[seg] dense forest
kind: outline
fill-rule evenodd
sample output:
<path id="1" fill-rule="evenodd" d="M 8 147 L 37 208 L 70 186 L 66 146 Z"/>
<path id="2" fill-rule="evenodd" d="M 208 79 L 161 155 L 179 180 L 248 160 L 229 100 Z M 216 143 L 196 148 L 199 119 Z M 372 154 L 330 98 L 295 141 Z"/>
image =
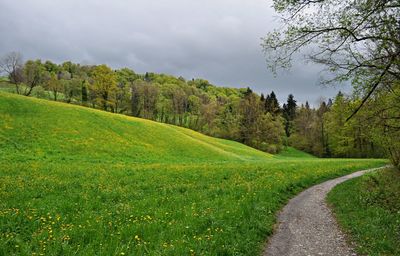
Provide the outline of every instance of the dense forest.
<path id="1" fill-rule="evenodd" d="M 360 100 L 355 96 L 347 96 L 339 92 L 335 98 L 322 103 L 314 109 L 307 103 L 299 105 L 293 95 L 289 95 L 286 102 L 280 105 L 274 92 L 259 95 L 248 88 L 229 88 L 216 86 L 203 79 L 188 80 L 169 75 L 152 73 L 138 74 L 127 68 L 114 70 L 106 65 L 81 65 L 68 61 L 58 65 L 50 61 L 30 60 L 23 63 L 19 53 L 11 53 L 2 58 L 0 66 L 6 78 L 1 84 L 8 86 L 12 85 L 13 91 L 19 94 L 55 100 L 153 120 L 185 127 L 213 136 L 237 141 L 267 152 L 276 153 L 289 145 L 321 157 L 383 157 L 387 152 L 374 138 L 374 134 L 381 132 L 379 126 L 374 126 L 372 121 L 367 119 L 368 106 L 350 121 L 345 121 Z"/>

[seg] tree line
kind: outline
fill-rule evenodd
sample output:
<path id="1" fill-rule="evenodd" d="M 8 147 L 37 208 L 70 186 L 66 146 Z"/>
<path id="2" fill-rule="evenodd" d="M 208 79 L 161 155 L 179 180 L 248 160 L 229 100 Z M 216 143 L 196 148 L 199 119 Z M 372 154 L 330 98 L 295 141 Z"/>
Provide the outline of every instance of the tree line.
<path id="1" fill-rule="evenodd" d="M 398 0 L 360 0 L 356 1 L 350 0 L 273 0 L 274 9 L 279 13 L 281 23 L 279 27 L 265 36 L 263 42 L 263 48 L 269 68 L 275 72 L 279 69 L 290 67 L 296 55 L 302 52 L 305 59 L 323 66 L 328 75 L 322 82 L 326 84 L 331 84 L 347 82 L 353 85 L 353 94 L 351 98 L 338 96 L 336 105 L 330 112 L 337 112 L 327 119 L 337 118 L 344 128 L 334 134 L 328 135 L 328 142 L 333 137 L 337 141 L 329 147 L 330 152 L 345 152 L 350 144 L 359 151 L 375 151 L 377 146 L 383 147 L 395 166 L 400 167 L 400 35 L 399 31 L 400 5 Z M 342 106 L 342 113 L 336 110 Z M 358 127 L 354 130 L 348 127 Z M 348 139 L 351 134 L 352 140 Z"/>
<path id="2" fill-rule="evenodd" d="M 19 53 L 10 53 L 0 60 L 0 69 L 8 76 L 9 84 L 13 84 L 15 93 L 51 99 L 133 116 L 185 127 L 216 137 L 234 140 L 267 152 L 276 153 L 289 145 L 321 157 L 381 157 L 386 154 L 381 145 L 373 140 L 373 131 L 363 124 L 361 115 L 350 122 L 345 122 L 346 117 L 357 100 L 339 93 L 333 100 L 323 102 L 316 108 L 312 108 L 307 102 L 299 106 L 291 93 L 284 104 L 280 104 L 274 92 L 259 95 L 248 88 L 231 88 L 215 86 L 203 79 L 188 80 L 170 75 L 150 73 L 138 74 L 127 68 L 114 70 L 106 65 L 82 65 L 68 61 L 60 64 L 49 61 L 29 60 L 23 63 Z"/>

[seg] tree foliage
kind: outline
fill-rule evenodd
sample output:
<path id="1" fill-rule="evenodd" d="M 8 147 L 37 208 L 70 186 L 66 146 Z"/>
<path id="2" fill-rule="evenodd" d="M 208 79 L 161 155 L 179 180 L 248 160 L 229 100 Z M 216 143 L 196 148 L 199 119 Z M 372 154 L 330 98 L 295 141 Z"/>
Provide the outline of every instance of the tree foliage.
<path id="1" fill-rule="evenodd" d="M 295 0 L 274 0 L 274 7 L 282 16 L 283 27 L 268 34 L 264 39 L 263 45 L 270 66 L 275 72 L 277 68 L 286 68 L 290 66 L 295 54 L 302 50 L 306 52 L 307 59 L 319 64 L 324 65 L 331 74 L 329 79 L 325 79 L 324 83 L 351 81 L 357 101 L 353 101 L 347 114 L 343 119 L 344 122 L 352 119 L 363 108 L 368 109 L 374 106 L 378 112 L 383 109 L 376 104 L 378 98 L 384 102 L 400 101 L 398 91 L 400 76 L 400 4 L 398 0 Z M 390 124 L 391 134 L 400 126 L 397 114 L 384 110 L 387 115 L 383 119 L 379 119 L 374 123 L 379 127 L 389 119 L 395 124 Z M 400 152 L 400 148 L 393 144 L 389 147 L 397 147 L 390 152 Z M 386 140 L 382 136 L 375 141 Z M 373 119 L 380 116 L 369 116 Z M 394 136 L 392 140 L 398 139 Z"/>
<path id="2" fill-rule="evenodd" d="M 371 108 L 370 104 L 366 105 L 366 108 L 351 120 L 346 122 L 346 118 L 355 106 L 360 103 L 360 99 L 346 96 L 343 93 L 339 92 L 331 104 L 321 103 L 317 109 L 310 108 L 307 104 L 301 106 L 297 109 L 296 116 L 294 120 L 294 130 L 288 142 L 294 147 L 321 157 L 355 157 L 360 158 L 375 157 L 377 158 L 386 156 L 384 148 L 385 146 L 377 137 L 378 132 L 374 132 L 374 127 L 380 127 L 376 124 L 369 124 L 367 118 L 369 114 L 367 110 Z"/>
<path id="3" fill-rule="evenodd" d="M 44 79 L 45 70 L 40 60 L 28 60 L 25 64 L 23 70 L 24 77 L 24 81 L 26 85 L 26 87 L 23 94 L 27 96 L 31 94 L 33 89 L 38 86 L 42 83 Z"/>
<path id="4" fill-rule="evenodd" d="M 108 66 L 104 65 L 99 65 L 94 68 L 92 76 L 93 82 L 93 86 L 92 88 L 97 97 L 96 98 L 97 103 L 102 106 L 104 110 L 108 110 L 109 107 L 114 110 L 115 99 L 117 87 L 117 81 L 115 73 Z M 72 72 L 72 65 L 68 65 L 64 65 Z M 74 73 L 69 73 L 72 74 Z"/>

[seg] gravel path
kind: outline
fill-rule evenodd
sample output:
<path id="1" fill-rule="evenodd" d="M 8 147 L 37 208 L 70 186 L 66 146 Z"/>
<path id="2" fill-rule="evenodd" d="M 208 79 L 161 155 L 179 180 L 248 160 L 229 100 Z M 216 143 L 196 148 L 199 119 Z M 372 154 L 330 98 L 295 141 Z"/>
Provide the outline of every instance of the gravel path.
<path id="1" fill-rule="evenodd" d="M 346 243 L 345 237 L 338 227 L 332 214 L 325 201 L 326 195 L 334 186 L 345 181 L 362 175 L 367 172 L 379 169 L 379 168 L 369 170 L 356 172 L 349 175 L 328 181 L 312 187 L 304 191 L 294 198 L 292 198 L 279 214 L 278 219 L 278 225 L 273 236 L 270 238 L 262 256 L 282 256 L 291 255 L 295 256 L 322 255 L 334 256 L 349 255 L 356 255 L 352 249 Z"/>

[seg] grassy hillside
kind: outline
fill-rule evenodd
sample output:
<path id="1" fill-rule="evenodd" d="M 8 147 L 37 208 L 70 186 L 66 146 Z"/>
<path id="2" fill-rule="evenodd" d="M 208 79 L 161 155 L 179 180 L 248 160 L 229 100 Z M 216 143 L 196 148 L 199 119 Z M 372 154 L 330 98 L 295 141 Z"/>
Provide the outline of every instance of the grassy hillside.
<path id="1" fill-rule="evenodd" d="M 268 235 L 272 232 L 276 213 L 290 197 L 312 184 L 357 170 L 382 165 L 386 160 L 322 159 L 307 157 L 275 157 L 234 142 L 216 139 L 182 128 L 60 103 L 30 98 L 0 92 L 0 255 L 30 255 L 35 254 L 58 255 L 255 255 L 260 252 Z"/>
<path id="2" fill-rule="evenodd" d="M 1 156 L 13 159 L 21 157 L 25 159 L 64 159 L 84 161 L 127 161 L 137 163 L 179 163 L 235 161 L 254 160 L 264 160 L 272 156 L 241 144 L 230 141 L 209 137 L 185 128 L 155 122 L 147 120 L 104 112 L 72 105 L 42 100 L 10 94 L 0 93 L 0 147 L 9 154 Z"/>

